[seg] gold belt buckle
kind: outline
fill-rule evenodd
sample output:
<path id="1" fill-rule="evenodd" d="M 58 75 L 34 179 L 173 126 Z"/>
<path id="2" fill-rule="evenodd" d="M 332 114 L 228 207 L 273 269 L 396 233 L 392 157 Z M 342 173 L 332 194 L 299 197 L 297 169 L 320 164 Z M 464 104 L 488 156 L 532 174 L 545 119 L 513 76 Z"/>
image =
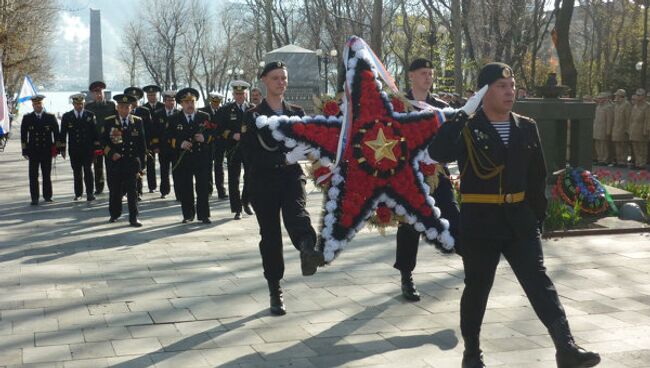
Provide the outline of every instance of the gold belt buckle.
<path id="1" fill-rule="evenodd" d="M 512 203 L 513 201 L 513 197 L 511 193 L 509 193 L 505 195 L 504 200 L 507 203 Z"/>

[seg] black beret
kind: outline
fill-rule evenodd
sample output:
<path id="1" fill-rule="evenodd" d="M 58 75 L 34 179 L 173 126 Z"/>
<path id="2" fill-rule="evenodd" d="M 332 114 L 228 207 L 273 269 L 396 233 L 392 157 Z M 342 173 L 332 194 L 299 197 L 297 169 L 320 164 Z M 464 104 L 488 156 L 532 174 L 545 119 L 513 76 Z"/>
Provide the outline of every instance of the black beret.
<path id="1" fill-rule="evenodd" d="M 409 72 L 414 71 L 421 68 L 426 68 L 430 69 L 433 68 L 431 61 L 423 58 L 419 58 L 412 61 L 408 69 Z"/>
<path id="2" fill-rule="evenodd" d="M 133 86 L 131 87 L 127 87 L 124 91 L 123 93 L 134 97 L 138 100 L 142 98 L 144 96 L 144 92 L 141 88 Z"/>
<path id="3" fill-rule="evenodd" d="M 284 62 L 280 61 L 274 61 L 266 64 L 260 75 L 260 78 L 263 77 L 270 72 L 276 69 L 286 69 L 286 65 Z"/>
<path id="4" fill-rule="evenodd" d="M 132 104 L 132 103 L 137 101 L 136 97 L 132 95 L 128 94 L 118 94 L 113 97 L 113 98 L 118 104 L 122 103 L 123 104 Z"/>
<path id="5" fill-rule="evenodd" d="M 147 85 L 142 88 L 144 92 L 149 93 L 157 93 L 162 91 L 160 87 L 156 85 Z"/>
<path id="6" fill-rule="evenodd" d="M 479 73 L 478 78 L 478 89 L 479 89 L 486 85 L 489 85 L 501 78 L 508 78 L 514 76 L 513 72 L 510 66 L 504 63 L 498 62 L 493 62 L 485 65 L 483 67 Z"/>
<path id="7" fill-rule="evenodd" d="M 197 100 L 199 99 L 199 92 L 195 89 L 190 87 L 186 87 L 178 91 L 175 96 L 177 102 L 181 104 L 181 101 L 188 100 L 192 99 Z"/>
<path id="8" fill-rule="evenodd" d="M 106 84 L 102 81 L 93 81 L 89 86 L 89 91 L 92 91 L 98 88 L 105 89 L 106 89 Z"/>

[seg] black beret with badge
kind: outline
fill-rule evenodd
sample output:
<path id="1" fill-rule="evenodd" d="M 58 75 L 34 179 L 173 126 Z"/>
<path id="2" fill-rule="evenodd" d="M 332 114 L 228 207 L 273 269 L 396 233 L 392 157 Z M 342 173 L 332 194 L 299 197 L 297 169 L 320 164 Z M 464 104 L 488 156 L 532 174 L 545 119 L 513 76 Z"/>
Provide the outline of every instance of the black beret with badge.
<path id="1" fill-rule="evenodd" d="M 423 58 L 419 58 L 412 61 L 408 69 L 409 73 L 410 72 L 417 70 L 421 68 L 425 68 L 432 69 L 433 65 L 431 61 Z"/>
<path id="2" fill-rule="evenodd" d="M 190 87 L 186 87 L 178 91 L 175 96 L 177 102 L 180 103 L 183 101 L 196 100 L 200 99 L 199 98 L 199 92 L 195 89 Z"/>
<path id="3" fill-rule="evenodd" d="M 128 94 L 118 94 L 113 97 L 113 100 L 117 102 L 119 104 L 131 104 L 137 101 L 136 97 L 132 95 Z"/>
<path id="4" fill-rule="evenodd" d="M 138 87 L 133 86 L 125 88 L 123 93 L 135 97 L 137 101 L 138 100 L 141 99 L 144 95 L 144 91 L 140 88 Z"/>
<path id="5" fill-rule="evenodd" d="M 284 62 L 280 61 L 271 61 L 273 62 L 268 62 L 264 67 L 260 75 L 260 79 L 266 75 L 270 72 L 277 69 L 286 69 L 286 65 Z"/>
<path id="6" fill-rule="evenodd" d="M 143 91 L 147 93 L 158 93 L 162 91 L 162 90 L 159 86 L 155 85 L 147 85 L 142 88 Z"/>
<path id="7" fill-rule="evenodd" d="M 479 73 L 478 78 L 478 89 L 479 89 L 486 85 L 489 85 L 502 78 L 509 78 L 515 76 L 510 66 L 504 63 L 498 62 L 493 62 L 485 65 L 483 67 Z"/>

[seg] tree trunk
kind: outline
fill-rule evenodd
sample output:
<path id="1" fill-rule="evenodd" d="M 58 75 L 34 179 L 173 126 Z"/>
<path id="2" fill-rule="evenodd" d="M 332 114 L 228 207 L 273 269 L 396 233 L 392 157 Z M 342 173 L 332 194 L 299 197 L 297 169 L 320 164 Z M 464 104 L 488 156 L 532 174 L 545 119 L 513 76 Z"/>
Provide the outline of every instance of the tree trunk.
<path id="1" fill-rule="evenodd" d="M 371 42 L 370 46 L 376 54 L 379 59 L 383 58 L 382 57 L 382 24 L 383 4 L 383 0 L 373 0 L 373 11 L 371 23 Z"/>
<path id="2" fill-rule="evenodd" d="M 463 34 L 461 18 L 461 5 L 460 0 L 452 0 L 451 16 L 451 20 L 454 49 L 454 73 L 455 89 L 456 93 L 462 95 L 463 93 L 462 53 L 462 36 Z"/>
<path id="3" fill-rule="evenodd" d="M 559 60 L 562 84 L 566 85 L 570 88 L 569 97 L 576 97 L 577 81 L 577 73 L 572 54 L 569 37 L 570 24 L 574 6 L 574 0 L 555 0 L 555 7 L 556 15 L 555 30 L 557 33 L 557 41 L 555 45 L 558 55 Z"/>

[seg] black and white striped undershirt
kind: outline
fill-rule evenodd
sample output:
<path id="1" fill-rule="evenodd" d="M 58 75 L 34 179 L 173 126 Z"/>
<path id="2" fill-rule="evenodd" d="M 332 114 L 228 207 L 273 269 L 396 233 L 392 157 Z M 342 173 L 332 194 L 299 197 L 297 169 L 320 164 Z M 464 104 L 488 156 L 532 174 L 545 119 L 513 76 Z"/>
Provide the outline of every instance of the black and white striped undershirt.
<path id="1" fill-rule="evenodd" d="M 281 109 L 277 110 L 273 109 L 273 111 L 275 114 L 275 115 L 279 116 L 284 115 L 284 111 L 282 107 Z"/>
<path id="2" fill-rule="evenodd" d="M 508 146 L 509 141 L 510 129 L 510 123 L 511 122 L 508 121 L 504 122 L 492 122 L 493 127 L 495 128 L 502 140 L 505 146 Z"/>

